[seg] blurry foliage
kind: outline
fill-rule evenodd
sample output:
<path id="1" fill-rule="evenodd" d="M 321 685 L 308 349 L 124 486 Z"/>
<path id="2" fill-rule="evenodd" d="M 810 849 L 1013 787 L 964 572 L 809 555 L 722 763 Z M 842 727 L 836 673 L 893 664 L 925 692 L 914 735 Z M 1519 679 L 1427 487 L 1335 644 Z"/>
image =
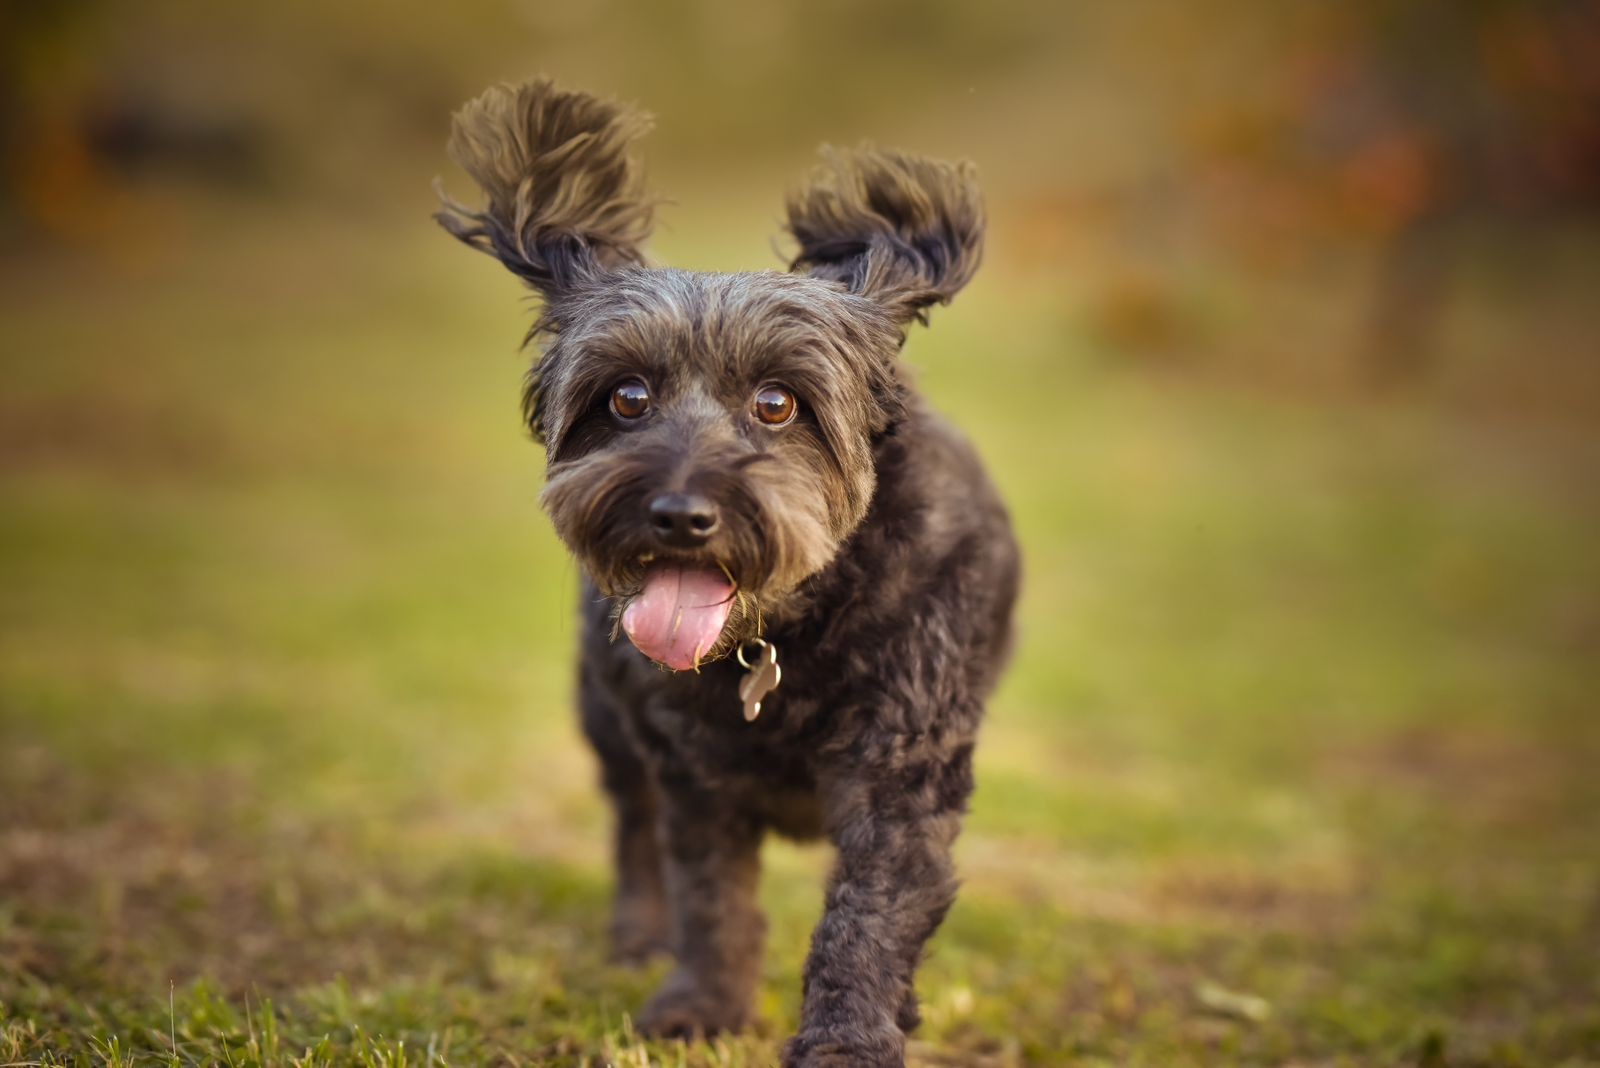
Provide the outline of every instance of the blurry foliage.
<path id="1" fill-rule="evenodd" d="M 949 1 L 752 5 L 726 0 L 577 4 L 476 0 L 443 8 L 402 11 L 368 0 L 329 6 L 298 0 L 256 9 L 167 0 L 131 6 L 96 0 L 7 5 L 8 150 L 26 156 L 54 121 L 92 142 L 106 109 L 143 109 L 145 120 L 177 126 L 204 113 L 277 130 L 279 151 L 312 155 L 334 142 L 409 129 L 437 143 L 439 113 L 487 80 L 550 68 L 572 80 L 636 96 L 674 121 L 673 144 L 709 169 L 733 155 L 790 153 L 795 140 L 915 127 L 981 127 L 990 143 L 1030 147 L 1050 164 L 1011 176 L 1008 186 L 1074 182 L 1083 148 L 1120 158 L 1115 184 L 1179 179 L 1202 213 L 1227 218 L 1240 239 L 1287 222 L 1306 232 L 1390 231 L 1440 199 L 1592 207 L 1600 187 L 1600 78 L 1590 60 L 1600 42 L 1600 5 L 1582 0 L 1389 0 L 1361 5 L 1233 0 L 1204 8 L 1155 2 L 1064 7 L 1009 0 L 981 7 Z M 375 105 L 388 112 L 384 130 L 359 128 Z M 1087 93 L 1101 114 L 1084 115 Z"/>
<path id="2" fill-rule="evenodd" d="M 1317 341 L 1320 364 L 1393 380 L 1417 377 L 1434 365 L 1467 229 L 1506 216 L 1542 226 L 1590 225 L 1600 197 L 1600 4 L 1591 0 L 1383 0 L 1362 4 L 1236 0 L 1202 6 L 1142 1 L 1117 5 L 915 2 L 753 5 L 731 0 L 568 4 L 507 0 L 400 9 L 368 0 L 331 6 L 300 0 L 251 8 L 166 0 L 137 5 L 74 1 L 7 7 L 0 140 L 5 145 L 4 198 L 13 231 L 95 241 L 137 202 L 124 195 L 131 181 L 156 175 L 352 201 L 415 196 L 424 175 L 442 166 L 439 147 L 451 108 L 486 82 L 541 71 L 643 101 L 668 128 L 649 148 L 675 190 L 738 186 L 753 175 L 792 174 L 816 142 L 870 136 L 981 160 L 995 201 L 996 255 L 1018 269 L 1064 276 L 1088 327 L 1114 351 L 1168 351 L 1169 362 L 1206 363 L 1219 349 L 1285 377 L 1271 339 L 1304 332 L 1292 311 L 1257 297 L 1288 272 L 1340 307 Z M 1191 282 L 1202 272 L 1235 274 L 1237 315 L 1194 315 L 1184 310 L 1214 299 Z M 1501 235 L 1499 259 L 1543 256 L 1540 244 Z"/>

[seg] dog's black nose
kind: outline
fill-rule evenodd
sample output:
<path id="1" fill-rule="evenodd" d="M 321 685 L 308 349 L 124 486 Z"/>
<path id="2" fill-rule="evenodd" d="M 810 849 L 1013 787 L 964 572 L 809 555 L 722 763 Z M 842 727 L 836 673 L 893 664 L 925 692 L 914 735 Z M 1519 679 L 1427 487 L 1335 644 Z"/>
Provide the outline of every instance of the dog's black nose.
<path id="1" fill-rule="evenodd" d="M 704 544 L 716 530 L 719 520 L 715 505 L 706 496 L 690 493 L 666 493 L 656 497 L 649 505 L 650 524 L 658 539 L 665 545 L 680 548 L 691 548 Z"/>

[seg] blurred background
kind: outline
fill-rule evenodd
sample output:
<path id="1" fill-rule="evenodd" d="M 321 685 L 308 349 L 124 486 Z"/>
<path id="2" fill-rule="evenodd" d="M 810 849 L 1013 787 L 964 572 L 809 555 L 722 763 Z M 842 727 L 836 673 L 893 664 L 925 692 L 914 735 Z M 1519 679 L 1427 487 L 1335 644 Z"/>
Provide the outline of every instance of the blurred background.
<path id="1" fill-rule="evenodd" d="M 992 213 L 985 269 L 905 350 L 922 388 L 978 443 L 1014 510 L 1028 561 L 1020 653 L 991 710 L 961 862 L 966 888 L 920 977 L 927 1019 L 912 1058 L 926 1064 L 1600 1064 L 1600 552 L 1600 211 L 1600 4 L 1579 0 L 1044 4 L 467 1 L 436 5 L 57 1 L 0 8 L 0 1063 L 769 1063 L 798 1006 L 799 972 L 828 857 L 819 849 L 770 846 L 763 894 L 773 923 L 760 1030 L 689 1050 L 640 1044 L 627 1021 L 655 979 L 605 964 L 606 818 L 569 708 L 576 577 L 535 505 L 542 459 L 518 422 L 528 304 L 514 278 L 434 227 L 432 179 L 475 201 L 442 150 L 452 108 L 490 83 L 544 73 L 655 113 L 643 151 L 664 206 L 651 250 L 661 263 L 718 271 L 780 266 L 780 199 L 825 142 L 874 141 L 979 164 Z"/>

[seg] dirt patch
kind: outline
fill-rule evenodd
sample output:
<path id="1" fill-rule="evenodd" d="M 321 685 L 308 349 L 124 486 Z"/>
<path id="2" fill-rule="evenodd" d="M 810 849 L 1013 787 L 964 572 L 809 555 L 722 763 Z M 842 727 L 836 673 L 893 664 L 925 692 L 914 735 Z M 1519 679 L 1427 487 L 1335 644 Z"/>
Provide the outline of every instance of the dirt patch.
<path id="1" fill-rule="evenodd" d="M 212 474 L 232 467 L 238 459 L 223 432 L 196 419 L 192 408 L 181 412 L 157 404 L 101 395 L 28 401 L 0 400 L 0 471 L 33 471 L 52 468 L 83 468 L 126 476 L 144 476 Z"/>
<path id="2" fill-rule="evenodd" d="M 1584 791 L 1587 775 L 1581 753 L 1547 744 L 1526 735 L 1475 724 L 1454 726 L 1419 725 L 1333 751 L 1320 765 L 1319 774 L 1334 785 L 1362 792 L 1395 792 L 1448 811 L 1456 818 L 1494 827 L 1543 826 L 1569 819 L 1575 798 Z"/>
<path id="3" fill-rule="evenodd" d="M 1260 931 L 1291 931 L 1333 938 L 1354 925 L 1366 895 L 1357 874 L 1343 866 L 1276 866 L 1269 870 L 1256 866 L 1186 860 L 1167 863 L 1150 882 L 1147 892 L 1157 914 L 1186 922 L 1214 922 Z"/>
<path id="4" fill-rule="evenodd" d="M 341 978 L 355 984 L 420 973 L 472 983 L 490 982 L 495 950 L 532 944 L 552 930 L 566 937 L 585 920 L 570 914 L 590 891 L 563 872 L 524 858 L 496 856 L 499 873 L 478 854 L 419 863 L 367 847 L 354 824 L 319 825 L 261 818 L 258 789 L 216 777 L 172 783 L 170 794 L 107 799 L 60 776 L 53 787 L 27 782 L 0 807 L 0 898 L 6 905 L 0 941 L 0 984 L 25 977 L 73 990 L 147 991 L 204 978 L 226 996 L 287 990 Z M 597 905 L 592 920 L 598 926 L 604 913 Z"/>

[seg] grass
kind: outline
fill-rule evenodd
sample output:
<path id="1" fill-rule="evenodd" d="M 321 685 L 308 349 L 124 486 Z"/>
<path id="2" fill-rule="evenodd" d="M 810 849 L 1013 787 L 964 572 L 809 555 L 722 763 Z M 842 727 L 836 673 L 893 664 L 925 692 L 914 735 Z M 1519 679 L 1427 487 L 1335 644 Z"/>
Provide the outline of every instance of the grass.
<path id="1" fill-rule="evenodd" d="M 569 707 L 574 574 L 537 511 L 538 458 L 517 427 L 516 286 L 406 214 L 288 209 L 239 217 L 233 204 L 185 206 L 171 238 L 97 259 L 51 255 L 5 264 L 0 472 L 0 1065 L 768 1064 L 797 1015 L 798 977 L 827 859 L 821 849 L 769 846 L 763 894 L 773 927 L 756 1033 L 689 1046 L 640 1042 L 628 1021 L 657 978 L 604 963 L 606 820 Z M 1207 385 L 1205 379 L 1118 365 L 1046 292 L 1007 275 L 999 264 L 907 350 L 927 391 L 977 439 L 1013 505 L 1029 560 L 1021 648 L 980 745 L 979 789 L 958 855 L 966 887 L 919 978 L 928 1020 L 912 1051 L 921 1064 L 1600 1064 L 1600 734 L 1593 720 L 1597 510 L 1590 491 L 1600 448 L 1589 433 L 1466 415 L 1411 397 L 1372 401 Z M 711 254 L 684 243 L 685 226 L 662 243 L 679 262 Z"/>

